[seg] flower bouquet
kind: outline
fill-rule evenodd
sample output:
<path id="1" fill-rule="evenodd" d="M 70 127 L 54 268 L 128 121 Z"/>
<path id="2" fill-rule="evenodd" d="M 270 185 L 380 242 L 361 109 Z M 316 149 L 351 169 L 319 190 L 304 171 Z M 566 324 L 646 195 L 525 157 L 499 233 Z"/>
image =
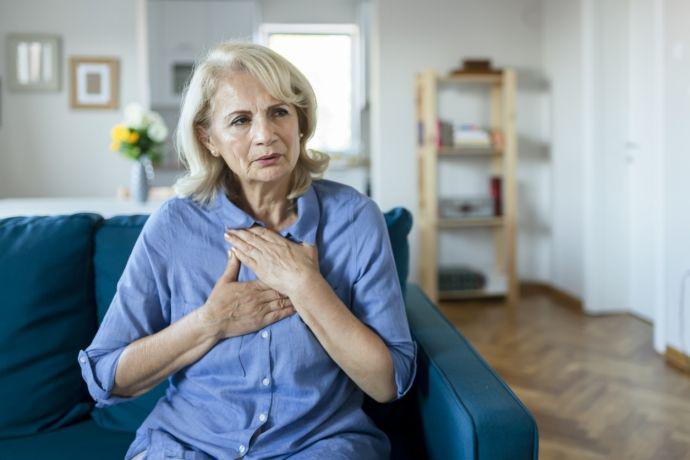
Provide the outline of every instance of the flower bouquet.
<path id="1" fill-rule="evenodd" d="M 162 117 L 156 112 L 145 110 L 138 104 L 132 103 L 125 108 L 125 120 L 112 128 L 110 150 L 122 153 L 125 157 L 135 160 L 131 174 L 130 194 L 136 201 L 145 202 L 148 198 L 148 182 L 153 179 L 153 166 L 159 163 L 163 156 L 164 142 L 168 135 L 168 129 Z"/>

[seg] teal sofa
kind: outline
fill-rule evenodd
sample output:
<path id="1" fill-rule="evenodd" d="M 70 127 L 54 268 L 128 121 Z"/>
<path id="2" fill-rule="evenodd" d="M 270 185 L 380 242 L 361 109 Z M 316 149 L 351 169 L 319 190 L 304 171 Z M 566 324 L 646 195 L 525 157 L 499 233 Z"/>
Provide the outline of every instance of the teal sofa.
<path id="1" fill-rule="evenodd" d="M 163 391 L 165 383 L 137 399 L 115 406 L 95 408 L 82 381 L 76 353 L 89 344 L 114 294 L 117 282 L 147 216 L 121 216 L 107 219 L 95 214 L 75 214 L 70 216 L 19 217 L 0 220 L 0 459 L 21 460 L 50 459 L 122 459 L 136 429 Z M 385 214 L 401 282 L 404 287 L 407 313 L 413 336 L 418 345 L 418 370 L 414 386 L 403 399 L 383 406 L 368 399 L 364 405 L 367 412 L 391 438 L 394 459 L 536 459 L 538 450 L 537 426 L 531 414 L 505 383 L 446 319 L 415 284 L 406 284 L 409 262 L 407 236 L 412 224 L 411 214 L 401 207 Z"/>

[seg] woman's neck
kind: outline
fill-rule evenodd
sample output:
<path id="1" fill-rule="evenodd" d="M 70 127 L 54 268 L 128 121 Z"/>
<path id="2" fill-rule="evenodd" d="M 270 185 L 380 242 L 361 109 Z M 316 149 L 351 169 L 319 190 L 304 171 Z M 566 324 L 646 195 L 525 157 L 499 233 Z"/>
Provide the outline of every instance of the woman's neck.
<path id="1" fill-rule="evenodd" d="M 265 187 L 269 184 L 259 184 L 259 186 L 253 187 L 242 186 L 233 181 L 236 185 L 228 194 L 228 198 L 239 207 L 256 219 L 264 223 L 271 229 L 278 231 L 292 224 L 297 217 L 296 199 L 287 200 L 287 186 L 271 186 Z"/>

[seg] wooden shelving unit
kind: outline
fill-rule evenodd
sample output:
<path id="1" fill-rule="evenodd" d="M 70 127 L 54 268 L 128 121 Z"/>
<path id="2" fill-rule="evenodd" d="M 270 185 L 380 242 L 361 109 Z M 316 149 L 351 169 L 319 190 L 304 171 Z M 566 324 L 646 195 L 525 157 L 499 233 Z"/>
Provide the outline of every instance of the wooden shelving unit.
<path id="1" fill-rule="evenodd" d="M 516 267 L 516 233 L 517 229 L 516 206 L 516 181 L 517 143 L 515 121 L 515 102 L 516 80 L 515 71 L 505 68 L 500 73 L 483 75 L 440 76 L 431 69 L 417 75 L 416 82 L 417 106 L 417 118 L 422 128 L 422 137 L 417 148 L 420 224 L 420 245 L 421 253 L 419 278 L 422 288 L 433 301 L 455 299 L 468 299 L 490 297 L 504 297 L 510 307 L 516 306 L 519 298 L 519 288 Z M 491 169 L 491 173 L 502 177 L 502 215 L 488 218 L 458 219 L 443 219 L 439 217 L 438 168 L 448 161 L 469 161 L 470 157 L 486 162 Z M 490 102 L 490 128 L 502 132 L 503 146 L 499 149 L 480 147 L 439 147 L 437 125 L 439 118 L 438 109 L 439 85 L 452 86 L 460 92 L 466 84 L 485 85 L 489 86 Z M 493 271 L 485 273 L 487 281 L 485 289 L 438 292 L 439 252 L 438 244 L 440 231 L 449 232 L 462 231 L 467 228 L 473 228 L 478 231 L 492 232 L 495 256 Z"/>

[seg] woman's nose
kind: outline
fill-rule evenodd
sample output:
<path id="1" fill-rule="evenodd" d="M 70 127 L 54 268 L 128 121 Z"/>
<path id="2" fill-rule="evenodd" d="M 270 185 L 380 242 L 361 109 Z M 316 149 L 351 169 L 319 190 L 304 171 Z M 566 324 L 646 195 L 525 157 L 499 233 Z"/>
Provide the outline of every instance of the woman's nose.
<path id="1" fill-rule="evenodd" d="M 254 131 L 254 140 L 257 144 L 262 145 L 268 145 L 273 142 L 275 133 L 274 128 L 270 120 L 265 117 L 256 117 L 253 127 Z"/>

